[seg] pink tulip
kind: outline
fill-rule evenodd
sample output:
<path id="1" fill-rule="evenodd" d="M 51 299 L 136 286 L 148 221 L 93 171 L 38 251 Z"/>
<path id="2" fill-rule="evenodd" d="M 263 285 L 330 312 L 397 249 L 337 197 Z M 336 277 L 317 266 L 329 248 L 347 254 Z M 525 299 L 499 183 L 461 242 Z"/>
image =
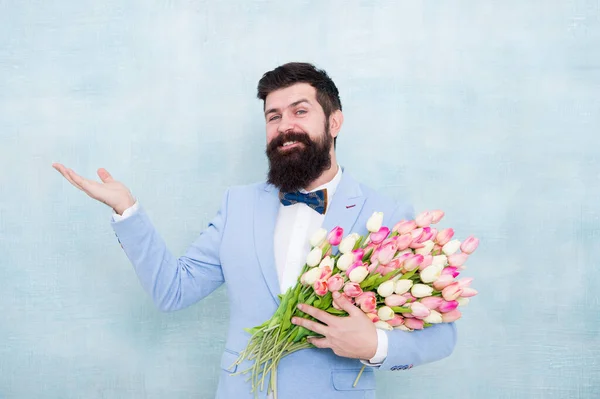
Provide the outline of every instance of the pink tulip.
<path id="1" fill-rule="evenodd" d="M 404 261 L 403 266 L 404 270 L 408 272 L 417 269 L 424 259 L 424 255 L 413 255 Z"/>
<path id="2" fill-rule="evenodd" d="M 424 328 L 424 324 L 423 320 L 418 319 L 414 318 L 407 318 L 409 319 L 405 319 L 404 324 L 405 327 L 415 330 L 419 330 Z"/>
<path id="3" fill-rule="evenodd" d="M 419 243 L 423 243 L 426 241 L 430 240 L 435 237 L 434 235 L 434 231 L 437 235 L 437 230 L 429 227 L 423 227 L 423 233 L 419 239 L 418 240 Z"/>
<path id="4" fill-rule="evenodd" d="M 373 321 L 371 322 L 375 323 L 380 320 L 377 314 L 378 313 L 364 313 Z"/>
<path id="5" fill-rule="evenodd" d="M 395 236 L 399 238 L 396 239 L 397 250 L 402 251 L 408 248 L 412 241 L 412 235 L 409 234 L 405 234 L 400 236 Z"/>
<path id="6" fill-rule="evenodd" d="M 421 236 L 422 236 L 424 232 L 423 228 L 419 228 L 412 230 L 410 233 L 412 237 L 413 241 L 418 241 Z"/>
<path id="7" fill-rule="evenodd" d="M 332 270 L 330 266 L 325 266 L 321 268 L 321 273 L 319 277 L 319 280 L 327 280 L 332 274 Z"/>
<path id="8" fill-rule="evenodd" d="M 367 268 L 368 273 L 371 274 L 375 271 L 380 267 L 379 262 L 378 260 L 373 261 L 375 262 L 371 262 L 371 263 Z"/>
<path id="9" fill-rule="evenodd" d="M 437 254 L 441 253 L 442 247 L 441 245 L 437 244 L 435 244 L 432 250 L 432 253 L 436 253 Z"/>
<path id="10" fill-rule="evenodd" d="M 414 302 L 416 299 L 416 297 L 412 296 L 413 295 L 409 292 L 405 292 L 407 293 L 402 294 L 403 297 L 407 298 L 407 302 Z"/>
<path id="11" fill-rule="evenodd" d="M 430 223 L 434 224 L 438 223 L 443 217 L 446 214 L 441 210 L 435 210 L 431 212 L 432 218 L 432 222 Z"/>
<path id="12" fill-rule="evenodd" d="M 364 257 L 365 251 L 363 248 L 359 248 L 351 252 L 354 254 L 356 262 L 357 261 L 362 261 L 363 257 Z"/>
<path id="13" fill-rule="evenodd" d="M 458 271 L 457 267 L 452 266 L 448 266 L 443 268 L 441 275 L 449 275 L 453 278 L 457 277 L 460 273 Z"/>
<path id="14" fill-rule="evenodd" d="M 462 252 L 469 254 L 470 254 L 475 251 L 479 244 L 479 239 L 478 239 L 473 236 L 469 236 L 468 238 L 463 241 L 460 248 Z"/>
<path id="15" fill-rule="evenodd" d="M 378 265 L 377 270 L 376 268 L 375 273 L 379 274 L 383 276 L 388 272 L 394 270 L 394 269 L 389 268 L 383 265 Z"/>
<path id="16" fill-rule="evenodd" d="M 459 284 L 462 289 L 469 287 L 474 278 L 470 277 L 468 278 L 463 278 L 459 280 L 458 281 Z"/>
<path id="17" fill-rule="evenodd" d="M 419 302 L 414 302 L 410 304 L 411 312 L 412 315 L 417 318 L 422 318 L 420 319 L 427 317 L 430 313 L 430 309 L 423 304 Z"/>
<path id="18" fill-rule="evenodd" d="M 442 313 L 442 320 L 445 324 L 446 323 L 452 322 L 458 320 L 461 316 L 461 312 L 457 309 L 455 309 L 451 311 L 446 313 Z"/>
<path id="19" fill-rule="evenodd" d="M 399 222 L 393 227 L 392 231 L 397 232 L 401 235 L 408 233 L 417 228 L 417 224 L 414 220 L 406 221 L 408 220 L 403 220 Z"/>
<path id="20" fill-rule="evenodd" d="M 339 245 L 342 240 L 343 236 L 343 229 L 339 226 L 332 229 L 327 238 L 327 239 L 330 244 L 330 245 L 335 246 Z"/>
<path id="21" fill-rule="evenodd" d="M 344 283 L 344 279 L 340 274 L 336 274 L 336 275 L 331 276 L 327 281 L 328 288 L 330 292 L 334 292 L 338 291 L 343 287 Z"/>
<path id="22" fill-rule="evenodd" d="M 444 301 L 441 297 L 429 296 L 431 297 L 426 297 L 421 299 L 420 302 L 422 304 L 431 310 L 434 310 L 438 308 Z"/>
<path id="23" fill-rule="evenodd" d="M 393 318 L 387 321 L 387 323 L 391 325 L 392 327 L 396 327 L 404 324 L 404 318 L 401 316 L 396 314 Z"/>
<path id="24" fill-rule="evenodd" d="M 464 253 L 456 253 L 449 256 L 448 257 L 448 261 L 449 265 L 454 266 L 461 266 L 465 263 L 469 256 L 469 255 L 463 252 Z"/>
<path id="25" fill-rule="evenodd" d="M 366 313 L 371 313 L 375 312 L 377 300 L 376 301 L 375 293 L 371 292 L 364 292 L 356 298 L 356 302 L 357 306 L 360 306 L 361 310 Z"/>
<path id="26" fill-rule="evenodd" d="M 445 245 L 445 244 L 451 240 L 454 235 L 454 230 L 451 228 L 447 228 L 438 232 L 438 233 L 435 239 L 435 242 L 441 246 Z"/>
<path id="27" fill-rule="evenodd" d="M 433 256 L 431 255 L 425 255 L 423 261 L 419 266 L 419 271 L 421 271 L 425 269 L 427 267 L 431 265 L 433 260 Z"/>
<path id="28" fill-rule="evenodd" d="M 433 215 L 431 215 L 429 211 L 424 211 L 416 216 L 415 219 L 416 225 L 419 227 L 424 227 L 430 225 L 433 219 Z"/>
<path id="29" fill-rule="evenodd" d="M 460 296 L 464 298 L 468 298 L 474 296 L 478 294 L 478 291 L 475 289 L 469 287 L 462 289 L 462 292 Z"/>
<path id="30" fill-rule="evenodd" d="M 360 296 L 363 292 L 359 284 L 351 282 L 348 282 L 344 285 L 343 290 L 344 294 L 352 298 Z"/>
<path id="31" fill-rule="evenodd" d="M 393 258 L 386 266 L 395 270 L 399 269 L 402 265 L 402 264 L 399 258 Z"/>
<path id="32" fill-rule="evenodd" d="M 387 237 L 389 235 L 390 231 L 388 227 L 384 226 L 380 228 L 378 232 L 370 234 L 370 238 L 371 242 L 377 245 L 384 241 Z"/>
<path id="33" fill-rule="evenodd" d="M 363 262 L 361 261 L 355 261 L 352 265 L 348 267 L 348 268 L 345 272 L 346 275 L 349 276 L 352 270 L 353 270 L 358 267 L 363 266 Z"/>
<path id="34" fill-rule="evenodd" d="M 457 300 L 450 301 L 442 300 L 441 304 L 438 306 L 437 310 L 438 310 L 443 313 L 446 313 L 452 311 L 457 308 L 459 304 Z"/>
<path id="35" fill-rule="evenodd" d="M 394 242 L 390 242 L 382 247 L 380 250 L 378 257 L 380 264 L 387 265 L 392 260 L 396 253 L 397 249 L 396 245 Z"/>
<path id="36" fill-rule="evenodd" d="M 446 274 L 444 275 L 442 271 L 442 275 L 433 283 L 433 287 L 437 290 L 440 291 L 442 290 L 454 282 L 454 277 L 453 279 L 452 275 Z"/>
<path id="37" fill-rule="evenodd" d="M 381 252 L 381 248 L 380 247 L 376 247 L 378 248 L 375 248 L 370 257 L 370 262 L 378 261 L 379 253 Z"/>
<path id="38" fill-rule="evenodd" d="M 407 302 L 407 298 L 397 294 L 393 294 L 385 298 L 385 304 L 390 307 L 402 306 Z"/>
<path id="39" fill-rule="evenodd" d="M 448 301 L 456 300 L 457 298 L 461 296 L 462 290 L 457 282 L 453 282 L 453 283 L 449 285 L 442 290 L 442 295 L 445 300 Z"/>
<path id="40" fill-rule="evenodd" d="M 327 286 L 327 282 L 324 280 L 317 280 L 313 285 L 314 290 L 315 292 L 318 296 L 322 296 L 326 295 L 329 291 Z"/>

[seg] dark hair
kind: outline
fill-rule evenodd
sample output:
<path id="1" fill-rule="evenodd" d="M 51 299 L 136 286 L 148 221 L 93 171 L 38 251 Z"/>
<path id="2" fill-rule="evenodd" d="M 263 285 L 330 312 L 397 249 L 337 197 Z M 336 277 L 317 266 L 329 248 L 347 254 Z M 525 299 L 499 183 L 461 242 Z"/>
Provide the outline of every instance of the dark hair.
<path id="1" fill-rule="evenodd" d="M 286 88 L 298 83 L 307 83 L 316 89 L 316 99 L 323 109 L 326 119 L 326 125 L 329 126 L 329 117 L 331 113 L 337 110 L 342 110 L 342 106 L 337 87 L 324 70 L 316 68 L 313 64 L 296 62 L 291 62 L 280 66 L 271 71 L 266 72 L 260 80 L 258 84 L 257 93 L 257 97 L 265 102 L 267 95 L 276 90 Z"/>

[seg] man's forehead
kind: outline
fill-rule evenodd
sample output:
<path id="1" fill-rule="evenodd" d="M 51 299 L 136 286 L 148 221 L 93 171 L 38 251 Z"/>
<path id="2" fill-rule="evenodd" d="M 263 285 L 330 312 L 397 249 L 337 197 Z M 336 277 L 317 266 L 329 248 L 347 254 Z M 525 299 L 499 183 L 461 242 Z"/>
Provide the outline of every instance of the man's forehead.
<path id="1" fill-rule="evenodd" d="M 273 91 L 265 98 L 265 109 L 286 107 L 300 99 L 304 99 L 313 104 L 316 100 L 316 89 L 307 83 L 298 83 L 291 86 Z"/>

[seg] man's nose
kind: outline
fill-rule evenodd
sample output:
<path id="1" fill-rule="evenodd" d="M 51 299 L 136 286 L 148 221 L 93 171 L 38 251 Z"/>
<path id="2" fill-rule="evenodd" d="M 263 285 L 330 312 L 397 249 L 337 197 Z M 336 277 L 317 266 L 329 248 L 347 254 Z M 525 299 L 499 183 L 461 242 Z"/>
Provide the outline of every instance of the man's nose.
<path id="1" fill-rule="evenodd" d="M 285 115 L 282 115 L 281 118 L 280 122 L 278 126 L 278 131 L 281 133 L 285 133 L 293 130 L 294 124 L 294 123 L 293 119 Z"/>

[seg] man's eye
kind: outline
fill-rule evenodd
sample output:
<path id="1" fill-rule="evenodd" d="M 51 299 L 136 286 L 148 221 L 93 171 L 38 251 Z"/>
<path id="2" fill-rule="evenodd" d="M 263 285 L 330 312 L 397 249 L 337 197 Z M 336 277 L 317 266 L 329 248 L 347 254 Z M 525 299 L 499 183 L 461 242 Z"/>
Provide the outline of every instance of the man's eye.
<path id="1" fill-rule="evenodd" d="M 275 115 L 271 117 L 267 120 L 270 121 L 268 122 L 273 121 L 279 118 L 279 115 Z"/>
<path id="2" fill-rule="evenodd" d="M 295 114 L 304 114 L 308 112 L 305 110 L 299 110 L 295 112 L 297 113 Z"/>

